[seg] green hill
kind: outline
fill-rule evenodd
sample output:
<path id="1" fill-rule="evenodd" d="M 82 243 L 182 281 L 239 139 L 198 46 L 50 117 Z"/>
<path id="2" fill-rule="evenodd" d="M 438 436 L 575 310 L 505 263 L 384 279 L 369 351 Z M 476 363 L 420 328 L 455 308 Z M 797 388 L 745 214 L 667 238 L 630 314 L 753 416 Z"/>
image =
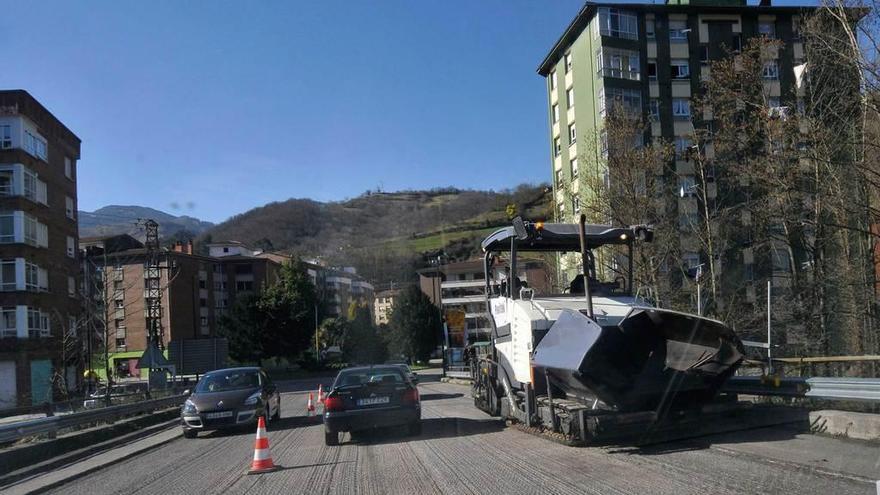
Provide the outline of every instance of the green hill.
<path id="1" fill-rule="evenodd" d="M 546 185 L 522 185 L 507 191 L 477 191 L 446 188 L 427 191 L 373 192 L 345 201 L 323 203 L 306 199 L 295 199 L 271 203 L 236 216 L 207 230 L 199 239 L 200 243 L 225 240 L 238 240 L 254 247 L 320 258 L 331 264 L 350 265 L 376 284 L 407 281 L 415 279 L 415 270 L 426 265 L 426 260 L 442 251 L 451 260 L 467 259 L 479 253 L 479 241 L 495 228 L 509 224 L 508 207 L 528 218 L 545 219 L 549 217 L 550 195 Z"/>

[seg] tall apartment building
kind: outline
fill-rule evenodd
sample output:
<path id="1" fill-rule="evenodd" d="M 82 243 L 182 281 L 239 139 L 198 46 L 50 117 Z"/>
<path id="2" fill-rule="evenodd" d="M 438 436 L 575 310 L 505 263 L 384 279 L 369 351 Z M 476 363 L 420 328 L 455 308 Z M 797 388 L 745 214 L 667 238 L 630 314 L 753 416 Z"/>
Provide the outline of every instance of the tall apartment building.
<path id="1" fill-rule="evenodd" d="M 621 105 L 623 109 L 650 122 L 649 135 L 639 137 L 644 142 L 658 139 L 674 144 L 674 175 L 664 180 L 676 182 L 685 197 L 675 199 L 680 214 L 696 215 L 695 168 L 687 153 L 692 146 L 694 99 L 700 93 L 703 79 L 709 77 L 709 62 L 727 56 L 729 50 L 738 51 L 753 37 L 763 36 L 780 40 L 783 46 L 776 51 L 775 60 L 765 65 L 763 76 L 769 107 L 803 105 L 804 86 L 796 85 L 796 70 L 804 67 L 804 45 L 799 35 L 800 18 L 810 7 L 772 6 L 768 0 L 749 7 L 744 0 L 699 1 L 659 4 L 585 4 L 539 66 L 538 73 L 546 78 L 550 135 L 550 158 L 556 204 L 555 213 L 557 221 L 574 221 L 584 204 L 597 194 L 583 178 L 587 172 L 610 181 L 605 160 L 609 148 L 603 129 L 605 117 L 612 105 Z M 682 241 L 682 267 L 693 268 L 701 263 L 701 254 L 695 242 Z M 717 188 L 713 186 L 706 189 L 710 201 L 717 196 Z M 713 158 L 712 144 L 707 144 L 704 152 L 707 159 Z M 700 111 L 699 119 L 711 123 L 711 115 Z M 563 269 L 571 269 L 575 261 L 563 259 Z M 749 253 L 743 253 L 744 263 L 755 263 Z M 747 296 L 754 300 L 755 295 L 752 289 Z"/>
<path id="2" fill-rule="evenodd" d="M 209 244 L 209 256 L 194 254 L 192 243 L 178 243 L 160 254 L 160 270 L 155 274 L 144 269 L 148 254 L 142 243 L 127 234 L 83 239 L 81 243 L 84 255 L 85 270 L 90 274 L 88 285 L 94 301 L 93 308 L 99 328 L 106 315 L 108 329 L 98 328 L 95 349 L 101 348 L 102 334 L 108 339 L 110 367 L 118 377 L 139 377 L 138 361 L 147 347 L 146 298 L 158 288 L 162 296 L 162 343 L 166 348 L 171 341 L 216 337 L 219 320 L 237 298 L 246 293 L 257 293 L 266 285 L 276 282 L 281 261 L 270 255 L 252 250 L 237 242 Z M 110 284 L 104 291 L 103 280 Z"/>
<path id="3" fill-rule="evenodd" d="M 0 91 L 0 266 L 0 386 L 0 408 L 43 403 L 53 399 L 53 377 L 64 376 L 68 388 L 76 388 L 81 349 L 75 345 L 80 309 L 77 286 L 79 277 L 77 207 L 76 164 L 80 157 L 80 139 L 25 90 Z"/>

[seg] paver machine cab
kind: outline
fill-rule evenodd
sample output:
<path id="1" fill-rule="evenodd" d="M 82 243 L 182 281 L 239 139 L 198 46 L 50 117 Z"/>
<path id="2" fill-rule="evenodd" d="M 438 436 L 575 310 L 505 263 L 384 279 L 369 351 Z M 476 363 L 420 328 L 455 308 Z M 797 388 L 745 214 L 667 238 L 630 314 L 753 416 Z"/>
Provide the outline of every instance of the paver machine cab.
<path id="1" fill-rule="evenodd" d="M 472 390 L 475 405 L 483 410 L 540 430 L 552 432 L 571 443 L 590 443 L 652 427 L 685 410 L 693 410 L 711 401 L 724 381 L 733 374 L 745 355 L 741 341 L 727 325 L 709 318 L 656 308 L 632 294 L 632 264 L 634 243 L 651 242 L 654 233 L 649 226 L 617 227 L 585 224 L 582 216 L 580 224 L 541 224 L 515 219 L 512 226 L 495 231 L 483 241 L 486 295 L 493 328 L 490 344 L 469 347 L 468 356 L 473 381 Z M 517 278 L 517 257 L 524 252 L 579 252 L 583 269 L 560 294 L 538 295 Z M 612 284 L 597 280 L 594 251 L 605 245 L 625 255 L 624 268 Z M 503 267 L 495 261 L 503 255 L 509 262 Z"/>

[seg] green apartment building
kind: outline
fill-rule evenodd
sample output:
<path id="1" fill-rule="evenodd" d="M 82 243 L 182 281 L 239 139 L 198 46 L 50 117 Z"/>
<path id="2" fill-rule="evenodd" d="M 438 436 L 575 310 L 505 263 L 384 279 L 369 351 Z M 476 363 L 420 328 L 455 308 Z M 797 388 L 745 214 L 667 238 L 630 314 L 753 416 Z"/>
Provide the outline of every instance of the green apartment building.
<path id="1" fill-rule="evenodd" d="M 643 4 L 585 4 L 541 63 L 537 72 L 546 79 L 548 109 L 550 156 L 556 221 L 575 222 L 582 205 L 598 193 L 596 185 L 609 179 L 605 162 L 607 151 L 602 129 L 606 113 L 613 103 L 650 123 L 644 135 L 638 138 L 644 143 L 656 140 L 674 144 L 674 175 L 664 180 L 677 182 L 685 195 L 668 199 L 676 202 L 680 213 L 693 214 L 697 211 L 697 198 L 691 192 L 695 183 L 694 164 L 687 157 L 694 132 L 692 99 L 701 92 L 702 80 L 708 76 L 709 62 L 726 56 L 729 49 L 740 50 L 751 37 L 762 36 L 779 39 L 784 44 L 776 53 L 776 62 L 765 67 L 764 82 L 770 106 L 800 105 L 804 89 L 795 84 L 795 68 L 804 65 L 804 46 L 798 35 L 799 18 L 809 7 L 772 6 L 767 2 L 750 6 L 744 1 L 697 1 L 689 3 Z M 682 267 L 695 267 L 701 263 L 699 248 L 684 235 L 681 240 Z M 564 258 L 561 262 L 562 278 L 575 268 L 576 260 Z M 706 145 L 705 156 L 710 160 L 714 154 L 711 145 Z M 700 112 L 702 121 L 711 120 L 711 115 Z M 708 190 L 709 197 L 714 198 L 717 192 L 713 187 Z M 747 252 L 742 258 L 745 263 L 753 262 Z M 602 218 L 590 218 L 591 222 L 606 223 Z M 584 176 L 599 177 L 598 181 L 587 181 Z M 753 289 L 749 297 L 756 298 Z"/>

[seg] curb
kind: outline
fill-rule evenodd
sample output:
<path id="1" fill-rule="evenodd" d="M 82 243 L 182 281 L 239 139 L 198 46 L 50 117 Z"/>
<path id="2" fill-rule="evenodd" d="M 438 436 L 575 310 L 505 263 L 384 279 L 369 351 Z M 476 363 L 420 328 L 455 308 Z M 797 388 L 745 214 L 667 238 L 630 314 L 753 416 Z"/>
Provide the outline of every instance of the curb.
<path id="1" fill-rule="evenodd" d="M 812 432 L 818 434 L 874 442 L 880 442 L 880 415 L 876 414 L 852 412 L 837 410 L 820 410 L 810 412 L 809 417 Z"/>

